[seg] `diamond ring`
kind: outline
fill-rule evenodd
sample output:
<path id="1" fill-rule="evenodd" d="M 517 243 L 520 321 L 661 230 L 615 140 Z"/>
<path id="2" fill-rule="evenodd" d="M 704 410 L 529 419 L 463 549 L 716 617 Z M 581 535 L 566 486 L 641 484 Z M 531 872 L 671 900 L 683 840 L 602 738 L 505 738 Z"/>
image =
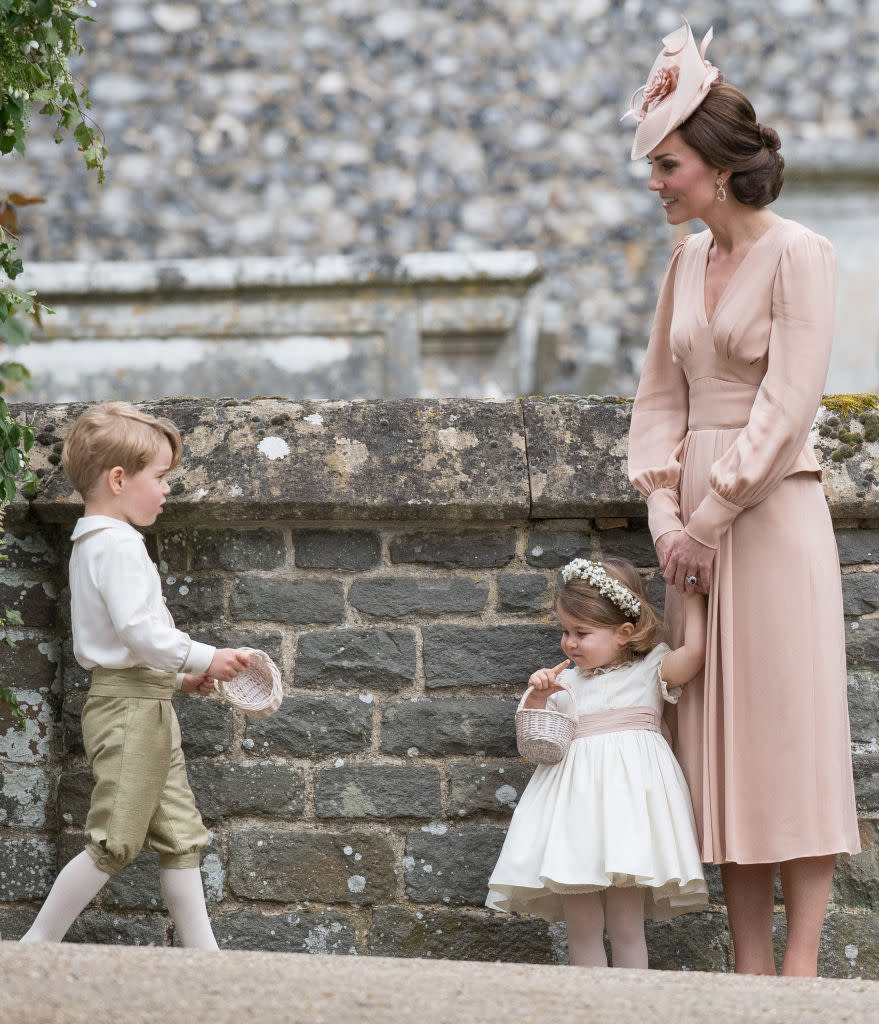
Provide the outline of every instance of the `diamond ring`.
<path id="1" fill-rule="evenodd" d="M 686 578 L 686 583 L 692 586 L 696 585 L 698 581 L 696 575 L 691 575 Z"/>

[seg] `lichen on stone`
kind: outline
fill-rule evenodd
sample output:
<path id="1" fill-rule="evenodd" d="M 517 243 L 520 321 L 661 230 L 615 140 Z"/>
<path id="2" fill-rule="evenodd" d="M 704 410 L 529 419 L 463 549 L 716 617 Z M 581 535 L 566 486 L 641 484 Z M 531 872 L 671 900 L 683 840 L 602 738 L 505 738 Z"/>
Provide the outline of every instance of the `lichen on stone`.
<path id="1" fill-rule="evenodd" d="M 868 442 L 874 442 L 879 440 L 879 414 L 864 412 L 858 418 L 864 428 L 864 440 Z"/>
<path id="2" fill-rule="evenodd" d="M 840 441 L 849 446 L 856 447 L 860 445 L 864 439 L 864 435 L 858 432 L 852 431 L 841 431 L 838 436 Z"/>
<path id="3" fill-rule="evenodd" d="M 840 417 L 849 418 L 857 414 L 879 409 L 879 395 L 867 393 L 845 393 L 832 395 L 823 395 L 822 404 L 825 409 L 839 413 Z M 832 425 L 832 420 L 828 420 L 828 423 Z"/>

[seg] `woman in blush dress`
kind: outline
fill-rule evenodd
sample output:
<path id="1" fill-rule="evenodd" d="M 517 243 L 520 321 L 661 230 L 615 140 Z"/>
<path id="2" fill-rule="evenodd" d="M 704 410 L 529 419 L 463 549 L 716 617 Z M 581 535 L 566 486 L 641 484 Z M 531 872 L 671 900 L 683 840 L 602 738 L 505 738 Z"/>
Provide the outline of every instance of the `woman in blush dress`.
<path id="1" fill-rule="evenodd" d="M 840 573 L 835 540 L 809 435 L 825 384 L 834 322 L 836 271 L 834 252 L 826 239 L 765 209 L 780 193 L 784 164 L 776 131 L 758 123 L 751 103 L 704 58 L 710 32 L 698 49 L 687 22 L 665 42 L 631 115 L 637 123 L 632 159 L 650 159 L 649 188 L 662 204 L 670 225 L 701 219 L 709 230 L 686 236 L 674 249 L 661 290 L 634 408 L 629 441 L 629 478 L 647 500 L 649 525 L 667 583 L 666 622 L 669 644 L 679 644 L 685 595 L 695 592 L 709 596 L 707 654 L 704 672 L 685 689 L 672 724 L 676 752 L 691 791 L 703 860 L 720 864 L 738 972 L 775 974 L 772 939 L 774 877 L 780 868 L 788 927 L 782 974 L 814 976 L 836 853 L 860 850 L 852 779 Z"/>

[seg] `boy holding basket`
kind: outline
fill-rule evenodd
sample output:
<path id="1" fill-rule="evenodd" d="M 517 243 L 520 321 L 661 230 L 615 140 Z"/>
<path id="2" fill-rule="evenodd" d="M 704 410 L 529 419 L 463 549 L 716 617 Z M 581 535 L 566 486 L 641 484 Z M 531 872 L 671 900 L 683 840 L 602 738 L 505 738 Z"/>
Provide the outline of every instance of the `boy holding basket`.
<path id="1" fill-rule="evenodd" d="M 195 641 L 176 628 L 162 598 L 160 578 L 137 528 L 154 524 L 170 489 L 166 477 L 181 459 L 182 441 L 172 421 L 143 413 L 127 403 L 112 402 L 90 408 L 76 421 L 64 446 L 62 467 L 85 501 L 85 512 L 74 528 L 70 572 L 73 647 L 77 661 L 93 675 L 82 717 L 84 746 L 95 781 L 85 828 L 86 849 L 63 868 L 24 941 L 60 941 L 80 912 L 111 877 L 133 861 L 143 846 L 158 853 L 163 896 L 184 946 L 217 949 L 206 910 L 199 868 L 200 852 L 209 840 L 188 783 L 178 722 L 170 699 L 176 689 L 205 694 L 212 692 L 214 679 L 227 682 L 250 663 L 244 650 L 220 649 Z"/>

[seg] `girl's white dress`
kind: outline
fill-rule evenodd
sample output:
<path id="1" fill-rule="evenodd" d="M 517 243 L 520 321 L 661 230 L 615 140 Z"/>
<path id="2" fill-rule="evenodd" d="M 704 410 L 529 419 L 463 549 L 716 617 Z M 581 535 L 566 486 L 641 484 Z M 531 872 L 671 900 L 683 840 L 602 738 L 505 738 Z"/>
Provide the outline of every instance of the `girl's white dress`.
<path id="1" fill-rule="evenodd" d="M 538 766 L 516 808 L 499 858 L 490 879 L 486 905 L 495 909 L 533 914 L 550 921 L 564 920 L 561 894 L 587 893 L 613 886 L 645 886 L 645 917 L 663 919 L 705 907 L 707 896 L 691 803 L 683 774 L 663 734 L 645 729 L 602 733 L 573 740 L 567 754 L 558 764 Z M 558 677 L 572 687 L 579 715 L 632 707 L 650 707 L 661 714 L 664 699 L 675 704 L 682 689 L 669 690 L 661 677 L 661 661 L 670 648 L 661 643 L 644 657 L 622 667 L 585 673 L 576 668 L 564 670 Z M 570 711 L 570 699 L 565 692 L 550 696 L 547 706 Z"/>

